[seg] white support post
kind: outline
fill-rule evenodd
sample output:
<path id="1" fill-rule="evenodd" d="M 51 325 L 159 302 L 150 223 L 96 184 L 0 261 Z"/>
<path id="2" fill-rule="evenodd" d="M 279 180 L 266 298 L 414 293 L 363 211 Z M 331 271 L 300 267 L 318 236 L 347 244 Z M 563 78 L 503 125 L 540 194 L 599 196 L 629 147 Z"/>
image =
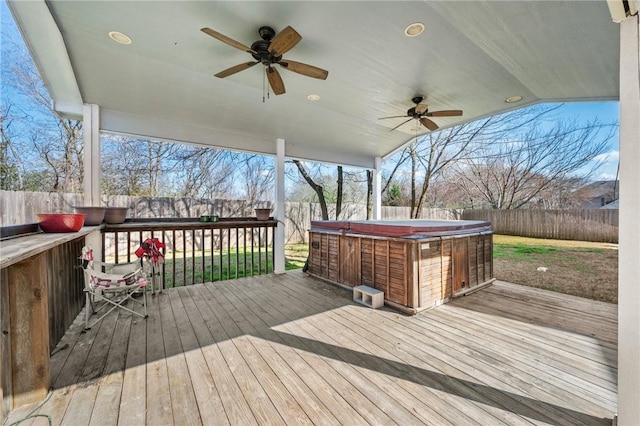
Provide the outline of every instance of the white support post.
<path id="1" fill-rule="evenodd" d="M 83 172 L 84 200 L 84 206 L 102 206 L 100 188 L 101 170 L 100 151 L 101 147 L 100 142 L 100 119 L 99 106 L 94 104 L 83 104 L 83 132 L 84 168 Z M 85 243 L 93 248 L 95 258 L 102 261 L 102 241 L 100 232 L 93 232 L 85 237 Z"/>
<path id="2" fill-rule="evenodd" d="M 273 243 L 274 257 L 274 273 L 281 274 L 285 272 L 285 252 L 284 248 L 285 242 L 285 223 L 286 219 L 285 214 L 285 149 L 285 139 L 276 139 L 277 148 L 276 146 L 276 163 L 275 168 L 276 174 L 275 197 L 275 208 L 274 217 L 278 222 L 275 234 L 275 238 Z"/>
<path id="3" fill-rule="evenodd" d="M 640 277 L 640 227 L 638 223 L 640 208 L 640 146 L 640 23 L 637 15 L 626 18 L 620 25 L 620 185 L 618 295 L 618 425 L 640 425 Z"/>
<path id="4" fill-rule="evenodd" d="M 100 133 L 99 106 L 94 104 L 83 104 L 83 133 L 84 167 L 84 200 L 85 206 L 101 206 L 100 181 L 101 172 L 100 159 Z"/>
<path id="5" fill-rule="evenodd" d="M 382 190 L 381 169 L 382 165 L 382 161 L 381 157 L 375 157 L 375 161 L 374 168 L 372 171 L 373 175 L 372 214 L 372 220 L 378 220 L 382 219 L 381 204 Z"/>

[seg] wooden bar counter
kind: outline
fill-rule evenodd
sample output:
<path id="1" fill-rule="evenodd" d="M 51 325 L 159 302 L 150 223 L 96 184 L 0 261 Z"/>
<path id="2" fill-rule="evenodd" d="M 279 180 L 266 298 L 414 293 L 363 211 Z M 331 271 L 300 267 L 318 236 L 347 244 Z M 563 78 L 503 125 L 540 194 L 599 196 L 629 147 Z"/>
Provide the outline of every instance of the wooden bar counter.
<path id="1" fill-rule="evenodd" d="M 67 233 L 36 233 L 0 241 L 0 398 L 1 402 L 0 419 L 5 419 L 8 411 L 23 405 L 40 401 L 46 397 L 50 387 L 49 355 L 52 349 L 83 307 L 83 280 L 78 259 L 86 236 L 93 232 L 99 232 L 100 226 L 82 228 L 79 232 Z"/>

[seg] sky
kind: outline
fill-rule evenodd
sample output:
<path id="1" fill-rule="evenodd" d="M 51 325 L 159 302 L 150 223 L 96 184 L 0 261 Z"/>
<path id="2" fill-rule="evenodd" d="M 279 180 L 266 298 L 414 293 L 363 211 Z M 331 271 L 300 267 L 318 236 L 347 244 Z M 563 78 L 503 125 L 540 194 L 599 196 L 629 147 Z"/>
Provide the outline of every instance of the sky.
<path id="1" fill-rule="evenodd" d="M 568 119 L 574 118 L 581 122 L 593 121 L 595 118 L 601 123 L 618 123 L 619 119 L 619 102 L 582 102 L 566 103 L 556 112 L 559 119 L 567 118 Z M 611 140 L 609 148 L 607 152 L 599 156 L 596 160 L 602 164 L 599 170 L 593 177 L 594 180 L 612 180 L 616 178 L 618 165 L 619 153 L 619 139 L 617 130 L 614 136 Z M 2 30 L 2 39 L 8 33 L 17 34 L 17 29 L 5 1 L 0 0 L 0 11 Z M 6 65 L 3 59 L 1 65 L 3 69 Z"/>
<path id="2" fill-rule="evenodd" d="M 615 101 L 609 102 L 583 102 L 567 103 L 562 106 L 559 117 L 576 118 L 580 121 L 592 121 L 597 118 L 600 123 L 619 123 L 619 102 Z M 594 176 L 595 180 L 616 180 L 619 156 L 619 135 L 617 129 L 610 143 L 609 151 L 597 157 L 596 161 L 602 162 L 602 166 Z"/>

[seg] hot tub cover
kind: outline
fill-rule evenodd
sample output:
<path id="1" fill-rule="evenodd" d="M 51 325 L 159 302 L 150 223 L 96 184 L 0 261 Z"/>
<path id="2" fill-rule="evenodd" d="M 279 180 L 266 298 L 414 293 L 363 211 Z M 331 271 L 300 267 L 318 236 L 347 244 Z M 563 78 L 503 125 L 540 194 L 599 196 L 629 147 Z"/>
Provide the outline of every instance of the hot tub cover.
<path id="1" fill-rule="evenodd" d="M 367 221 L 311 221 L 311 231 L 340 231 L 344 233 L 392 237 L 417 238 L 450 235 L 478 233 L 479 232 L 491 232 L 491 226 L 490 222 L 483 221 L 443 220 L 430 220 L 413 219 L 409 220 L 389 220 Z"/>

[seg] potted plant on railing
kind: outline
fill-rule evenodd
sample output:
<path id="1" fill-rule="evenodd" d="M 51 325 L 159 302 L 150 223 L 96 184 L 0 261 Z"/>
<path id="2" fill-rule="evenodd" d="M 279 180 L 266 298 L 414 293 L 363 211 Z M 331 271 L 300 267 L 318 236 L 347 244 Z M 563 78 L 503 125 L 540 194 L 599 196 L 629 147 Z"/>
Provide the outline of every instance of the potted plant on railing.
<path id="1" fill-rule="evenodd" d="M 255 208 L 255 212 L 257 220 L 268 220 L 270 216 L 271 210 L 271 208 Z"/>

